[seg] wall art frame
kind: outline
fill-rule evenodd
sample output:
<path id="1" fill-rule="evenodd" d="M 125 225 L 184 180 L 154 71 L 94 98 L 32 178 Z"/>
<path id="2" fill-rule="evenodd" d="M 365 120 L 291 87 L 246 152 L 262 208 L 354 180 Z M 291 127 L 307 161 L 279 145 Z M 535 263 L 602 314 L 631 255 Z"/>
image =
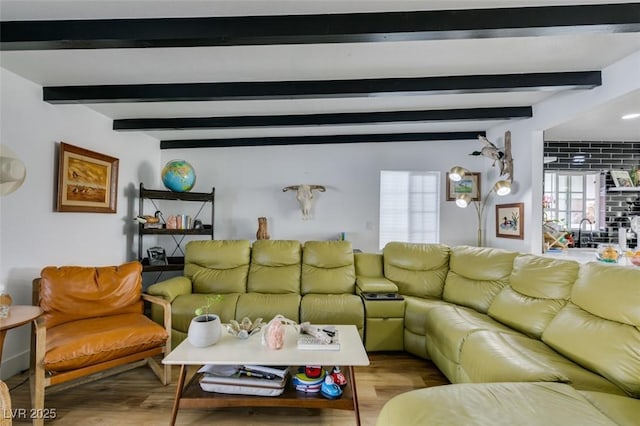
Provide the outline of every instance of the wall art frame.
<path id="1" fill-rule="evenodd" d="M 617 189 L 618 188 L 633 187 L 633 183 L 630 175 L 627 170 L 611 170 L 610 173 L 613 181 Z"/>
<path id="2" fill-rule="evenodd" d="M 116 213 L 119 159 L 82 148 L 60 141 L 58 164 L 58 178 L 56 212 L 64 212 Z"/>
<path id="3" fill-rule="evenodd" d="M 524 239 L 524 203 L 513 203 L 509 204 L 500 204 L 495 206 L 496 218 L 496 237 L 503 238 Z"/>
<path id="4" fill-rule="evenodd" d="M 446 178 L 446 201 L 455 201 L 458 195 L 467 194 L 471 197 L 471 201 L 481 201 L 481 173 L 477 172 L 473 172 L 465 173 L 464 177 L 460 181 L 454 182 L 449 179 L 449 174 L 447 171 Z"/>

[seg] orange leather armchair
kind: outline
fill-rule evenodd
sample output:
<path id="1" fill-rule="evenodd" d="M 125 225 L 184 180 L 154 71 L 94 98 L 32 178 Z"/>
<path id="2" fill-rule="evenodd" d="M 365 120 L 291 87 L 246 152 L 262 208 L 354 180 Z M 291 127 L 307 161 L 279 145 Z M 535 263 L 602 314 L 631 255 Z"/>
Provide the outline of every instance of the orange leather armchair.
<path id="1" fill-rule="evenodd" d="M 97 267 L 66 266 L 62 267 L 47 267 L 42 270 L 41 277 L 33 281 L 33 303 L 43 308 L 44 314 L 36 321 L 32 368 L 32 400 L 35 409 L 44 408 L 44 396 L 46 387 L 85 377 L 84 381 L 97 379 L 148 363 L 165 386 L 170 382 L 170 366 L 162 366 L 152 357 L 168 353 L 171 349 L 170 335 L 171 325 L 170 304 L 162 299 L 142 293 L 142 265 L 138 262 L 131 262 L 119 266 Z M 143 314 L 144 300 L 164 307 L 164 327 L 154 322 Z"/>

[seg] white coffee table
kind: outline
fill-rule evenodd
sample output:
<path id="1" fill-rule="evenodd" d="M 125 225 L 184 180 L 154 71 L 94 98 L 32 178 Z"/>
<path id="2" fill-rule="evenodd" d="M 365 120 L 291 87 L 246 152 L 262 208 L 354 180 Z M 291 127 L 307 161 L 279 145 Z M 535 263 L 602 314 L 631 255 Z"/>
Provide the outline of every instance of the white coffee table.
<path id="1" fill-rule="evenodd" d="M 355 376 L 353 366 L 369 366 L 369 360 L 357 330 L 354 325 L 337 325 L 340 338 L 340 350 L 298 350 L 296 346 L 297 340 L 297 331 L 293 328 L 287 325 L 284 346 L 281 350 L 271 350 L 262 346 L 260 333 L 255 335 L 244 341 L 226 333 L 215 345 L 205 348 L 194 347 L 186 340 L 179 344 L 162 362 L 171 365 L 180 365 L 180 372 L 172 414 L 171 425 L 175 424 L 178 408 L 249 407 L 263 407 L 272 406 L 281 407 L 326 408 L 355 410 L 356 424 L 360 425 Z M 189 382 L 185 383 L 188 366 L 200 366 L 205 364 L 222 365 L 284 365 L 293 366 L 320 365 L 328 367 L 340 366 L 347 377 L 348 383 L 341 398 L 333 400 L 326 399 L 319 394 L 308 394 L 296 391 L 289 383 L 282 395 L 274 397 L 221 394 L 203 391 L 198 383 L 199 374 L 195 374 Z"/>

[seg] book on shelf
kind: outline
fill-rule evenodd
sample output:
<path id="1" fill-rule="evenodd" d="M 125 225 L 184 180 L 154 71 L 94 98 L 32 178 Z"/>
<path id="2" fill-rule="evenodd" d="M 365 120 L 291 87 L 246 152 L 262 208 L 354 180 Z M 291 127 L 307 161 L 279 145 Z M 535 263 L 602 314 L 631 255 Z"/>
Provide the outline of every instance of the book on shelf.
<path id="1" fill-rule="evenodd" d="M 202 374 L 199 380 L 200 387 L 203 391 L 230 394 L 236 394 L 262 396 L 277 396 L 283 393 L 287 382 L 287 375 L 280 376 L 263 373 L 252 372 L 239 365 L 205 365 L 197 371 Z"/>
<path id="2" fill-rule="evenodd" d="M 250 372 L 267 374 L 268 375 L 272 375 L 280 377 L 286 377 L 288 373 L 289 366 L 273 366 L 251 365 L 244 365 L 243 369 Z"/>
<path id="3" fill-rule="evenodd" d="M 312 335 L 302 333 L 298 336 L 297 343 L 297 348 L 301 350 L 340 350 L 340 346 L 339 335 L 337 331 L 336 331 L 329 341 L 316 337 Z"/>
<path id="4" fill-rule="evenodd" d="M 255 386 L 271 388 L 280 388 L 284 387 L 287 378 L 287 374 L 279 375 L 250 371 L 242 366 L 221 366 L 205 365 L 197 371 L 203 374 L 200 380 L 201 383 L 238 385 L 243 386 Z"/>

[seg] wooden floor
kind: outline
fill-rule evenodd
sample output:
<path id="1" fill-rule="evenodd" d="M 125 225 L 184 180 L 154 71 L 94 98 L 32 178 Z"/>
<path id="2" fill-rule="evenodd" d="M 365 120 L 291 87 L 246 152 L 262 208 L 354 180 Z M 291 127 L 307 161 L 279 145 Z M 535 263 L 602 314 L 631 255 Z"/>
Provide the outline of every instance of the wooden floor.
<path id="1" fill-rule="evenodd" d="M 117 375 L 52 393 L 46 393 L 45 410 L 55 409 L 57 419 L 45 422 L 46 425 L 153 425 L 168 425 L 176 387 L 178 368 L 173 369 L 173 384 L 163 387 L 148 367 L 141 367 Z M 403 353 L 371 353 L 369 367 L 356 367 L 357 389 L 362 425 L 374 425 L 379 412 L 385 402 L 394 396 L 415 389 L 446 384 L 447 380 L 431 362 Z M 203 425 L 207 424 L 224 425 L 356 425 L 353 411 L 285 408 L 225 408 L 221 409 L 183 409 L 178 412 L 177 425 Z M 14 409 L 25 409 L 27 414 L 30 407 L 28 373 L 9 378 L 6 382 L 10 389 Z M 31 423 L 27 419 L 14 418 L 14 425 L 26 425 Z"/>

